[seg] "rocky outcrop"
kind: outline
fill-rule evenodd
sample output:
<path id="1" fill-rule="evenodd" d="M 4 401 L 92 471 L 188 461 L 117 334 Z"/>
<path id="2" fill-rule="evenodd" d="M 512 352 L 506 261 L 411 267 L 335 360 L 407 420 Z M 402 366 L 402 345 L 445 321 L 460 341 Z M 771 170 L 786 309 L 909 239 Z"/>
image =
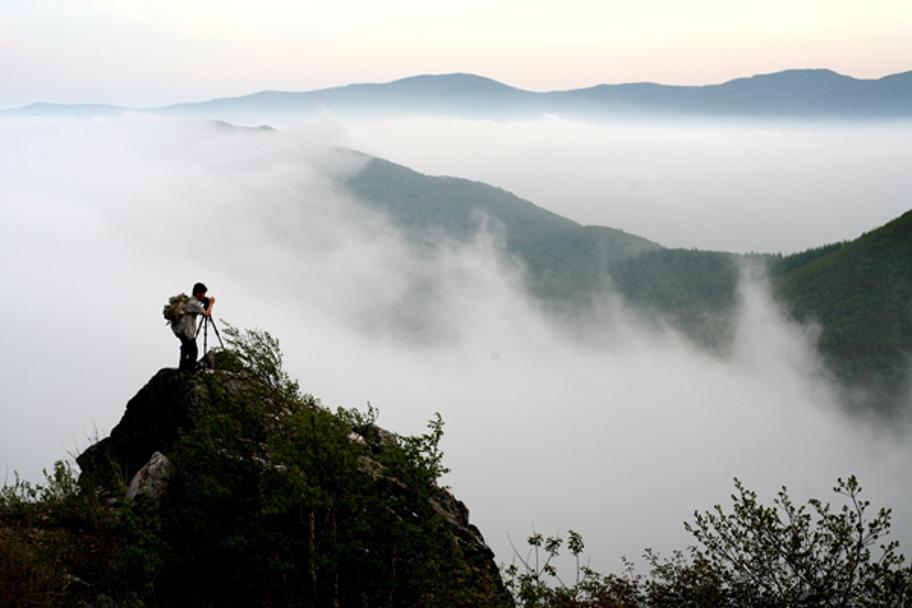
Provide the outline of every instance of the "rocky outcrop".
<path id="1" fill-rule="evenodd" d="M 200 410 L 200 404 L 210 400 L 205 384 L 191 381 L 187 373 L 172 369 L 162 369 L 128 402 L 124 415 L 108 436 L 90 447 L 76 458 L 82 473 L 80 481 L 84 484 L 88 482 L 107 488 L 118 483 L 127 484 L 148 461 L 155 452 L 167 453 L 183 431 L 192 425 Z"/>
<path id="2" fill-rule="evenodd" d="M 477 527 L 470 523 L 468 508 L 446 489 L 437 485 L 420 466 L 414 471 L 400 437 L 369 422 L 355 424 L 329 412 L 308 396 L 286 405 L 286 395 L 226 354 L 210 360 L 208 368 L 192 373 L 162 368 L 129 402 L 122 418 L 109 435 L 78 456 L 82 487 L 110 501 L 153 499 L 160 523 L 152 527 L 163 537 L 153 543 L 196 564 L 207 560 L 223 569 L 226 558 L 236 561 L 226 568 L 234 572 L 224 590 L 248 576 L 240 595 L 208 597 L 223 582 L 201 581 L 198 595 L 185 605 L 250 605 L 274 601 L 274 586 L 269 568 L 258 561 L 250 569 L 232 557 L 235 544 L 251 543 L 246 553 L 261 552 L 293 580 L 295 593 L 308 599 L 303 605 L 345 604 L 357 598 L 361 603 L 382 592 L 384 605 L 511 606 L 492 552 Z M 203 565 L 195 579 L 213 575 Z M 231 538 L 229 549 L 212 547 Z M 196 580 L 175 585 L 197 585 Z M 181 577 L 165 573 L 163 579 Z"/>

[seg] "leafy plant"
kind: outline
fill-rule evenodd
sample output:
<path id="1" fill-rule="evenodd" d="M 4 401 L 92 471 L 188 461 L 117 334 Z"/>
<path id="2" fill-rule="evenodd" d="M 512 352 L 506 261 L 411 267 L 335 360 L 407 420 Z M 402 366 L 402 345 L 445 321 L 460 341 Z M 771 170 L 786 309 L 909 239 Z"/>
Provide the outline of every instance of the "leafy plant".
<path id="1" fill-rule="evenodd" d="M 839 480 L 833 491 L 847 502 L 837 509 L 830 504 L 812 498 L 807 505 L 796 506 L 783 486 L 771 507 L 758 503 L 756 492 L 745 488 L 739 480 L 735 480 L 736 494 L 732 496 L 733 505 L 730 514 L 717 505 L 713 510 L 695 514 L 693 523 L 686 526 L 700 544 L 694 555 L 705 562 L 719 576 L 722 586 L 732 600 L 743 605 L 824 606 L 885 606 L 909 593 L 909 571 L 902 568 L 904 557 L 897 553 L 899 543 L 895 540 L 880 544 L 890 531 L 891 511 L 882 508 L 872 516 L 867 515 L 871 504 L 860 497 L 861 488 L 855 476 Z"/>
<path id="2" fill-rule="evenodd" d="M 814 498 L 798 507 L 783 487 L 770 507 L 759 503 L 756 494 L 736 479 L 731 512 L 718 505 L 708 512 L 695 512 L 693 522 L 685 524 L 697 543 L 666 558 L 648 549 L 645 554 L 649 575 L 638 574 L 630 562 L 622 574 L 603 576 L 578 563 L 583 541 L 571 530 L 568 546 L 577 564 L 577 581 L 570 586 L 560 579 L 554 562 L 564 541 L 559 536 L 547 537 L 534 533 L 527 540 L 531 553 L 509 567 L 504 572 L 516 605 L 525 608 L 549 607 L 638 608 L 722 607 L 727 608 L 853 607 L 899 607 L 912 605 L 912 571 L 898 551 L 898 542 L 888 540 L 891 512 L 884 508 L 871 515 L 869 502 L 861 499 L 861 488 L 855 476 L 839 480 L 833 491 L 844 501 L 838 508 Z"/>

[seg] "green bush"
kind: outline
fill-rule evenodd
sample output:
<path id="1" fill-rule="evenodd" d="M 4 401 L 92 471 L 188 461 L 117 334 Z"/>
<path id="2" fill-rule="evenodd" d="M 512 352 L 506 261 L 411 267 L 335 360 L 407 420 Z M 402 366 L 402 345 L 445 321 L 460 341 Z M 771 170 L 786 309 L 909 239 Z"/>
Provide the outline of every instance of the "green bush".
<path id="1" fill-rule="evenodd" d="M 756 494 L 736 479 L 731 512 L 718 505 L 708 512 L 695 512 L 693 522 L 684 525 L 694 536 L 696 544 L 665 559 L 648 549 L 645 556 L 649 570 L 648 577 L 637 573 L 631 563 L 623 574 L 603 576 L 578 564 L 583 542 L 577 533 L 570 531 L 568 547 L 576 563 L 576 581 L 566 585 L 553 565 L 564 541 L 558 536 L 544 538 L 538 533 L 528 538 L 532 559 L 521 558 L 504 571 L 517 605 L 526 608 L 659 608 L 708 607 L 733 608 L 900 607 L 912 605 L 912 571 L 898 551 L 898 542 L 888 540 L 892 515 L 886 508 L 869 515 L 870 503 L 860 498 L 861 488 L 854 477 L 838 481 L 834 491 L 844 503 L 838 508 L 815 499 L 802 506 L 795 505 L 783 487 L 770 507 L 759 504 Z"/>

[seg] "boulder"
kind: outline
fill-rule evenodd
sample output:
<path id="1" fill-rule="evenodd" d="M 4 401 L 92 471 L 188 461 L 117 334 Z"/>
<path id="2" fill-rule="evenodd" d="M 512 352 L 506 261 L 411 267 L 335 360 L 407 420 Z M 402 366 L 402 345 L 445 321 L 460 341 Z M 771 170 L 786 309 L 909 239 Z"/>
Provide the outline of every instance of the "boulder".
<path id="1" fill-rule="evenodd" d="M 149 460 L 135 475 L 128 486 L 125 496 L 127 500 L 132 501 L 141 496 L 156 500 L 164 493 L 174 468 L 170 460 L 160 452 L 156 451 L 152 455 Z"/>

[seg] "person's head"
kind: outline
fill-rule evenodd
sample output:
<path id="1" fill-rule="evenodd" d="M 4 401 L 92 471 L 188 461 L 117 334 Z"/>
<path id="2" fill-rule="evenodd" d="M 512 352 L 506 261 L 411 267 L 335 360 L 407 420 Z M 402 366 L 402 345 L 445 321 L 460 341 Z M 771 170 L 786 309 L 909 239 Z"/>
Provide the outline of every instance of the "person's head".
<path id="1" fill-rule="evenodd" d="M 192 294 L 199 299 L 205 296 L 208 290 L 206 286 L 202 282 L 197 282 L 193 287 Z"/>

